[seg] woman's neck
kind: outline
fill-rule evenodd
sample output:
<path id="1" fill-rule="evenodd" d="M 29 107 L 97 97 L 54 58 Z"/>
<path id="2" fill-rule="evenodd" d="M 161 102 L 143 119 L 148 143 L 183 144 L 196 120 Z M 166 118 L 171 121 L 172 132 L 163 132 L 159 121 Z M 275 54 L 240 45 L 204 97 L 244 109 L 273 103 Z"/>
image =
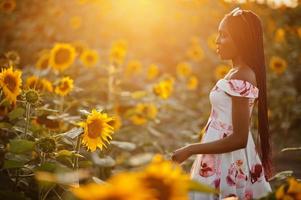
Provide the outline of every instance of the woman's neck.
<path id="1" fill-rule="evenodd" d="M 240 57 L 236 57 L 232 59 L 232 69 L 239 69 L 239 68 L 247 66 L 245 63 L 245 61 L 244 63 Z"/>

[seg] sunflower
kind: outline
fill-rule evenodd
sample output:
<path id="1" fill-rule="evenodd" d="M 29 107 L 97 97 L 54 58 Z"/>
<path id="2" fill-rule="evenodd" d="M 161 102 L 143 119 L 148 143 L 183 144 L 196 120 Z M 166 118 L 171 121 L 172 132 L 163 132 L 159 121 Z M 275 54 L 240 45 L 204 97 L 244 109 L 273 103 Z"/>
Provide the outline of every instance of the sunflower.
<path id="1" fill-rule="evenodd" d="M 25 93 L 24 97 L 23 97 L 26 102 L 32 105 L 36 105 L 40 103 L 41 101 L 41 97 L 40 93 L 36 90 L 32 89 L 27 89 L 29 90 L 25 91 Z"/>
<path id="2" fill-rule="evenodd" d="M 74 61 L 76 56 L 76 52 L 74 47 L 72 45 L 65 43 L 58 43 L 51 49 L 49 63 L 52 68 L 59 71 L 63 71 L 70 67 L 71 65 Z"/>
<path id="3" fill-rule="evenodd" d="M 75 41 L 71 43 L 72 45 L 75 49 L 78 56 L 80 56 L 85 50 L 86 48 L 87 50 L 87 44 L 81 41 Z"/>
<path id="4" fill-rule="evenodd" d="M 299 182 L 293 177 L 289 177 L 287 181 L 289 186 L 287 192 L 292 194 L 292 193 L 301 195 L 301 182 Z"/>
<path id="5" fill-rule="evenodd" d="M 148 69 L 147 74 L 147 78 L 148 80 L 152 80 L 157 77 L 159 73 L 159 69 L 157 65 L 153 64 L 151 64 Z"/>
<path id="6" fill-rule="evenodd" d="M 22 72 L 18 70 L 13 70 L 13 68 L 11 67 L 7 69 L 2 69 L 2 71 L 0 74 L 0 86 L 2 89 L 4 93 L 5 97 L 10 103 L 15 105 L 17 96 L 19 95 L 21 91 L 20 88 L 22 83 L 22 79 L 21 78 Z"/>
<path id="7" fill-rule="evenodd" d="M 214 33 L 210 35 L 207 40 L 207 44 L 210 49 L 215 50 L 216 50 L 216 43 L 217 33 Z"/>
<path id="8" fill-rule="evenodd" d="M 278 28 L 275 33 L 274 38 L 275 41 L 279 43 L 281 43 L 285 41 L 285 36 L 286 34 L 285 29 L 281 28 Z"/>
<path id="9" fill-rule="evenodd" d="M 55 89 L 55 93 L 61 96 L 65 96 L 70 93 L 73 89 L 74 86 L 73 81 L 71 78 L 67 77 L 63 77 L 59 82 Z"/>
<path id="10" fill-rule="evenodd" d="M 48 80 L 44 78 L 40 79 L 38 77 L 34 76 L 31 76 L 26 79 L 26 81 L 25 88 L 30 89 L 28 88 L 33 89 L 35 89 L 39 91 L 42 91 L 53 92 L 53 88 L 52 83 Z"/>
<path id="11" fill-rule="evenodd" d="M 6 13 L 10 13 L 15 9 L 16 5 L 16 1 L 14 0 L 2 0 L 0 3 L 0 7 L 1 11 L 2 11 Z"/>
<path id="12" fill-rule="evenodd" d="M 89 67 L 93 67 L 97 64 L 99 60 L 99 56 L 97 51 L 88 49 L 87 49 L 85 50 L 84 50 L 80 57 L 81 62 L 85 65 L 83 66 Z"/>
<path id="13" fill-rule="evenodd" d="M 197 88 L 198 84 L 198 78 L 197 77 L 193 75 L 192 77 L 191 75 L 188 79 L 187 84 L 187 89 L 190 90 L 195 90 Z"/>
<path id="14" fill-rule="evenodd" d="M 173 83 L 174 85 L 173 79 L 165 79 L 167 80 L 163 80 L 159 82 L 153 86 L 153 91 L 155 95 L 161 97 L 163 99 L 168 99 L 170 96 L 173 90 Z"/>
<path id="15" fill-rule="evenodd" d="M 9 60 L 10 64 L 14 66 L 19 64 L 20 62 L 20 57 L 18 52 L 16 51 L 7 51 L 9 52 L 5 53 L 5 57 Z"/>
<path id="16" fill-rule="evenodd" d="M 136 125 L 143 125 L 147 123 L 147 119 L 143 116 L 142 115 L 137 113 L 137 114 L 132 115 L 130 118 L 131 122 Z"/>
<path id="17" fill-rule="evenodd" d="M 71 16 L 70 22 L 69 20 L 70 26 L 71 28 L 75 30 L 79 29 L 81 27 L 82 23 L 82 18 L 78 16 L 73 16 L 72 18 Z"/>
<path id="18" fill-rule="evenodd" d="M 122 125 L 122 117 L 121 119 L 120 115 L 117 115 L 117 114 L 113 116 L 111 121 L 108 122 L 109 125 L 113 127 L 115 132 L 119 130 Z"/>
<path id="19" fill-rule="evenodd" d="M 202 48 L 198 45 L 193 45 L 188 49 L 187 54 L 188 58 L 190 58 L 192 60 L 197 62 L 200 61 L 204 58 L 204 52 Z"/>
<path id="20" fill-rule="evenodd" d="M 276 190 L 275 195 L 276 199 L 279 200 L 291 200 L 300 199 L 301 195 L 301 183 L 297 181 L 294 177 L 289 177 L 284 184 L 283 184 Z"/>
<path id="21" fill-rule="evenodd" d="M 43 79 L 42 77 L 41 82 L 43 86 L 43 90 L 49 92 L 53 92 L 53 88 L 52 83 L 48 80 L 44 78 Z"/>
<path id="22" fill-rule="evenodd" d="M 186 77 L 190 75 L 192 71 L 191 68 L 191 67 L 188 63 L 184 62 L 182 62 L 178 64 L 177 67 L 177 75 L 180 77 Z"/>
<path id="23" fill-rule="evenodd" d="M 273 72 L 274 72 L 278 75 L 279 75 L 283 74 L 287 67 L 287 62 L 283 59 L 282 58 L 277 56 L 273 56 L 270 61 L 269 65 Z"/>
<path id="24" fill-rule="evenodd" d="M 158 111 L 157 107 L 154 104 L 150 103 L 138 103 L 135 107 L 133 111 L 133 113 L 130 119 L 135 125 L 141 125 L 145 124 L 148 120 L 153 120 L 156 118 Z"/>
<path id="25" fill-rule="evenodd" d="M 226 65 L 218 65 L 215 70 L 214 74 L 216 79 L 218 80 L 219 79 L 224 78 L 224 76 L 228 73 L 231 68 L 230 66 Z"/>
<path id="26" fill-rule="evenodd" d="M 91 183 L 87 185 L 76 188 L 72 188 L 71 191 L 76 197 L 82 200 L 90 200 L 94 199 L 103 200 L 151 200 L 151 191 L 146 190 L 145 188 L 141 187 L 140 183 L 136 177 L 136 174 L 132 173 L 122 173 L 113 176 L 108 180 L 108 184 L 101 184 Z"/>
<path id="27" fill-rule="evenodd" d="M 136 112 L 139 113 L 143 114 L 145 116 L 149 119 L 155 119 L 157 115 L 158 111 L 158 110 L 155 104 L 151 103 L 138 103 L 136 106 Z"/>
<path id="28" fill-rule="evenodd" d="M 182 171 L 180 167 L 168 161 L 163 160 L 162 156 L 156 155 L 151 163 L 146 169 L 142 172 L 138 176 L 142 186 L 152 191 L 153 191 L 153 199 L 160 200 L 188 200 L 188 193 L 189 177 Z"/>
<path id="29" fill-rule="evenodd" d="M 113 118 L 108 116 L 106 113 L 102 113 L 97 111 L 93 109 L 91 114 L 89 114 L 86 121 L 84 122 L 80 122 L 79 125 L 84 128 L 84 133 L 82 142 L 89 150 L 94 151 L 95 151 L 98 146 L 102 151 L 104 145 L 106 147 L 105 142 L 109 143 L 109 139 L 112 139 L 111 135 L 113 134 L 114 129 L 110 124 L 109 126 L 109 122 L 113 120 Z"/>
<path id="30" fill-rule="evenodd" d="M 131 60 L 130 62 L 129 60 L 128 66 L 127 64 L 126 70 L 125 72 L 127 76 L 134 75 L 134 74 L 138 74 L 141 70 L 141 66 L 142 66 L 140 61 L 136 60 Z"/>
<path id="31" fill-rule="evenodd" d="M 48 52 L 44 52 L 46 53 L 41 54 L 38 59 L 35 66 L 36 66 L 37 69 L 43 70 L 48 68 L 49 67 L 49 63 L 50 53 Z"/>
<path id="32" fill-rule="evenodd" d="M 109 59 L 112 64 L 121 65 L 124 61 L 126 55 L 127 49 L 127 45 L 125 41 L 123 40 L 119 40 L 114 43 L 111 48 L 110 51 Z"/>

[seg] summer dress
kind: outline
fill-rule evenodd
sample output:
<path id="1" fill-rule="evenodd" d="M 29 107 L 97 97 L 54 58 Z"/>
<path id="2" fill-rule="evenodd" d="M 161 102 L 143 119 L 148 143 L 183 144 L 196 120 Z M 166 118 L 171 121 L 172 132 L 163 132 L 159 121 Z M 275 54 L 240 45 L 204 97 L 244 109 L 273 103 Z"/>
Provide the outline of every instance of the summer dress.
<path id="1" fill-rule="evenodd" d="M 198 154 L 191 169 L 191 178 L 201 183 L 206 184 L 217 189 L 221 193 L 218 195 L 211 195 L 194 192 L 190 193 L 190 200 L 215 200 L 233 196 L 243 200 L 259 198 L 266 195 L 271 189 L 270 184 L 266 181 L 261 161 L 256 150 L 252 135 L 249 128 L 249 130 L 247 146 L 243 149 L 236 150 L 228 153 L 218 154 Z M 249 99 L 249 113 L 250 119 L 255 100 L 258 97 L 259 89 L 250 83 L 246 81 L 235 79 L 220 79 L 212 89 L 209 96 L 212 107 L 211 113 L 205 129 L 205 133 L 200 143 L 206 143 L 221 139 L 233 133 L 232 120 L 232 103 L 231 96 L 245 97 Z"/>

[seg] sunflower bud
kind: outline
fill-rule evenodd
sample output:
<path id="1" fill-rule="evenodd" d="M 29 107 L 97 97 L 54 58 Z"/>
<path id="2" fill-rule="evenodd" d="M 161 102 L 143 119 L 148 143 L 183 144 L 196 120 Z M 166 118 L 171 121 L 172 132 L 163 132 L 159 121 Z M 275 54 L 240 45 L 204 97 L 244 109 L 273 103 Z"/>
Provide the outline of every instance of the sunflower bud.
<path id="1" fill-rule="evenodd" d="M 38 151 L 45 153 L 51 153 L 55 151 L 56 149 L 56 142 L 54 138 L 48 137 L 43 138 L 39 139 L 36 143 L 36 147 Z"/>
<path id="2" fill-rule="evenodd" d="M 28 90 L 25 94 L 25 98 L 28 103 L 33 104 L 37 103 L 39 100 L 39 93 L 35 90 Z"/>

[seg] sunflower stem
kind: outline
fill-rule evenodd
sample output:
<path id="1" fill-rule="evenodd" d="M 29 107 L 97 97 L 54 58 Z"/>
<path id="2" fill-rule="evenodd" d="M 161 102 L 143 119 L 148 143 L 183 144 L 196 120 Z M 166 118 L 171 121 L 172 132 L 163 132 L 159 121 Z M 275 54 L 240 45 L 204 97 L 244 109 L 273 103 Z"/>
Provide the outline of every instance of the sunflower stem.
<path id="1" fill-rule="evenodd" d="M 27 134 L 29 123 L 31 105 L 30 103 L 26 102 L 26 119 L 25 126 L 25 130 L 24 134 L 25 132 L 25 137 L 27 137 Z"/>
<path id="2" fill-rule="evenodd" d="M 41 152 L 41 165 L 43 165 L 45 163 L 46 157 L 45 153 Z"/>
<path id="3" fill-rule="evenodd" d="M 81 136 L 78 136 L 77 139 L 75 151 L 76 154 L 78 154 L 80 150 L 81 142 Z M 78 158 L 76 155 L 74 159 L 73 169 L 78 169 L 79 168 L 78 163 Z"/>
<path id="4" fill-rule="evenodd" d="M 15 180 L 14 187 L 13 191 L 17 191 L 18 181 L 19 183 L 19 178 L 20 170 L 18 169 L 16 169 L 16 175 Z"/>
<path id="5" fill-rule="evenodd" d="M 63 114 L 64 104 L 64 96 L 61 96 L 60 109 L 60 114 Z"/>
<path id="6" fill-rule="evenodd" d="M 114 96 L 112 96 L 114 92 L 114 75 L 113 77 L 114 71 L 114 65 L 110 65 L 109 67 L 108 74 L 109 75 L 108 82 L 108 103 L 110 103 L 113 98 L 112 97 Z"/>

